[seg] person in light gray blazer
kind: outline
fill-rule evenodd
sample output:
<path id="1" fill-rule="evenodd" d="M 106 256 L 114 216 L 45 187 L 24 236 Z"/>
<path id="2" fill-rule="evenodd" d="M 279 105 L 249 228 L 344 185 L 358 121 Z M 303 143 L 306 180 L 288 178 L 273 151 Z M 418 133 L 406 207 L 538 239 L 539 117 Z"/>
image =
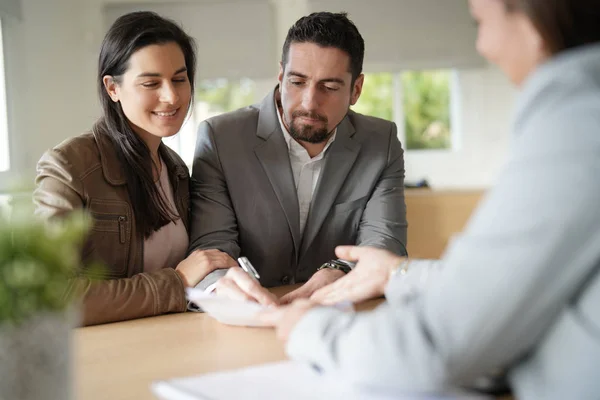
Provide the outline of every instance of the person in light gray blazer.
<path id="1" fill-rule="evenodd" d="M 600 399 L 600 23 L 600 0 L 582 0 L 471 0 L 471 12 L 479 24 L 478 51 L 497 64 L 520 89 L 511 154 L 495 186 L 489 191 L 462 234 L 453 243 L 440 261 L 408 260 L 377 249 L 354 247 L 337 248 L 337 256 L 359 262 L 350 274 L 316 293 L 313 298 L 327 304 L 345 299 L 357 301 L 386 293 L 387 302 L 372 312 L 355 314 L 300 301 L 265 314 L 263 320 L 276 326 L 290 358 L 310 363 L 326 372 L 361 385 L 384 386 L 400 391 L 438 392 L 459 386 L 478 386 L 479 379 L 502 370 L 518 399 Z"/>
<path id="2" fill-rule="evenodd" d="M 406 256 L 406 217 L 404 195 L 404 168 L 403 153 L 394 122 L 355 113 L 349 109 L 359 98 L 364 78 L 362 71 L 364 42 L 355 25 L 342 13 L 316 13 L 300 19 L 290 29 L 283 48 L 278 86 L 259 104 L 208 119 L 199 125 L 191 187 L 191 251 L 205 251 L 223 262 L 223 253 L 234 266 L 238 256 L 247 256 L 260 275 L 260 281 L 255 281 L 239 269 L 227 264 L 207 276 L 198 287 L 209 290 L 216 288 L 218 294 L 268 304 L 279 302 L 263 288 L 303 282 L 307 283 L 284 298 L 284 302 L 300 297 L 309 297 L 314 291 L 344 275 L 351 268 L 336 262 L 334 250 L 337 245 L 354 244 L 374 246 Z"/>

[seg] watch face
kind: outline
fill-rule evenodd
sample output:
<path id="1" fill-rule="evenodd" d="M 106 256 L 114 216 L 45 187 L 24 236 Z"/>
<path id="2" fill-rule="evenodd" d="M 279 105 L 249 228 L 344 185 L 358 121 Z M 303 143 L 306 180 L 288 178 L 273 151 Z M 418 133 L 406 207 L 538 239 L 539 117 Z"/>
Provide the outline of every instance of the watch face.
<path id="1" fill-rule="evenodd" d="M 325 263 L 320 266 L 316 271 L 326 268 L 332 269 L 339 270 L 345 273 L 349 273 L 352 270 L 350 266 L 343 262 L 341 262 L 337 260 L 333 260 Z"/>
<path id="2" fill-rule="evenodd" d="M 343 271 L 343 272 L 347 273 L 352 270 L 351 269 L 350 265 L 349 265 L 345 262 L 341 260 L 337 260 L 332 262 L 335 266 L 335 268 Z"/>

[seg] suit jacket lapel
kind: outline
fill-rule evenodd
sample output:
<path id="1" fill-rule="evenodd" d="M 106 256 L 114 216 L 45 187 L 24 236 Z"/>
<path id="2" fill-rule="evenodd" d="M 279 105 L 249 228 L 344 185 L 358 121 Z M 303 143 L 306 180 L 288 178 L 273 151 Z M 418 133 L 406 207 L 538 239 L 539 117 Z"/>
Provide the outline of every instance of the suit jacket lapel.
<path id="1" fill-rule="evenodd" d="M 260 161 L 287 219 L 297 255 L 300 247 L 299 206 L 289 156 L 289 151 L 282 132 L 276 112 L 274 100 L 275 90 L 268 95 L 263 100 L 260 106 L 259 118 L 257 130 L 257 136 L 265 140 L 253 150 Z"/>
<path id="2" fill-rule="evenodd" d="M 327 151 L 317 187 L 312 199 L 310 211 L 303 235 L 302 243 L 300 253 L 300 258 L 306 252 L 318 233 L 334 202 L 338 193 L 345 182 L 348 174 L 353 166 L 359 152 L 361 144 L 352 138 L 355 132 L 354 128 L 347 116 L 338 126 L 336 138 Z"/>

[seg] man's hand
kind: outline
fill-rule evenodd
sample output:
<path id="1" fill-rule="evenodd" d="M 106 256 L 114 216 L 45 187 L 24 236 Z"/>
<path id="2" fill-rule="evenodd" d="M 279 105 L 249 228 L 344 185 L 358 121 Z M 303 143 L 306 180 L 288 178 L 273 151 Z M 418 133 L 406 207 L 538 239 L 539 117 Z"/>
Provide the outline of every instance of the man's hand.
<path id="1" fill-rule="evenodd" d="M 258 281 L 249 275 L 239 267 L 235 267 L 229 269 L 225 275 L 217 281 L 215 289 L 218 295 L 241 300 L 250 301 L 254 301 L 267 306 L 280 304 L 278 298 L 266 289 L 262 287 Z"/>
<path id="2" fill-rule="evenodd" d="M 238 266 L 237 262 L 226 253 L 216 249 L 211 249 L 207 250 L 195 250 L 185 259 L 178 264 L 176 268 L 186 287 L 194 287 L 211 272 L 217 269 L 223 269 Z"/>
<path id="3" fill-rule="evenodd" d="M 316 291 L 309 300 L 328 305 L 344 301 L 358 302 L 382 296 L 392 271 L 400 265 L 405 258 L 396 255 L 388 251 L 375 248 L 348 246 L 337 246 L 336 255 L 341 259 L 358 262 L 353 270 L 345 276 L 333 283 Z"/>
<path id="4" fill-rule="evenodd" d="M 316 304 L 306 299 L 299 299 L 291 304 L 271 309 L 260 313 L 259 319 L 268 326 L 272 326 L 276 329 L 277 337 L 286 343 L 290 334 L 297 324 L 310 309 L 316 306 Z"/>
<path id="5" fill-rule="evenodd" d="M 305 284 L 293 291 L 283 296 L 280 300 L 282 304 L 288 304 L 297 299 L 304 298 L 310 298 L 313 293 L 319 289 L 323 288 L 341 278 L 345 275 L 343 271 L 329 268 L 325 268 L 316 272 Z"/>

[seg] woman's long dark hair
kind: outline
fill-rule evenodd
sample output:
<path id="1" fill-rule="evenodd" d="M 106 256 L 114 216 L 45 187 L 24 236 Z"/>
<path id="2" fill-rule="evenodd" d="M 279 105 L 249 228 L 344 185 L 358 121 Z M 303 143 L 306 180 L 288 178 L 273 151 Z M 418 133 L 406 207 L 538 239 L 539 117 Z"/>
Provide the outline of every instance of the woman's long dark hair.
<path id="1" fill-rule="evenodd" d="M 525 13 L 531 20 L 543 38 L 550 53 L 555 54 L 565 50 L 588 44 L 600 42 L 600 0 L 503 0 L 508 10 L 519 10 Z"/>
<path id="2" fill-rule="evenodd" d="M 156 230 L 176 219 L 165 200 L 160 194 L 153 177 L 152 158 L 148 146 L 132 129 L 122 109 L 120 102 L 113 102 L 106 90 L 103 81 L 104 76 L 111 76 L 118 83 L 121 76 L 126 72 L 130 58 L 137 50 L 150 45 L 172 43 L 178 44 L 183 53 L 187 70 L 187 75 L 193 94 L 196 60 L 195 41 L 175 23 L 152 12 L 134 12 L 119 17 L 110 28 L 103 41 L 99 57 L 97 82 L 99 95 L 103 111 L 102 122 L 105 126 L 104 133 L 109 136 L 122 163 L 127 182 L 127 186 L 135 217 L 137 229 L 147 238 Z"/>

